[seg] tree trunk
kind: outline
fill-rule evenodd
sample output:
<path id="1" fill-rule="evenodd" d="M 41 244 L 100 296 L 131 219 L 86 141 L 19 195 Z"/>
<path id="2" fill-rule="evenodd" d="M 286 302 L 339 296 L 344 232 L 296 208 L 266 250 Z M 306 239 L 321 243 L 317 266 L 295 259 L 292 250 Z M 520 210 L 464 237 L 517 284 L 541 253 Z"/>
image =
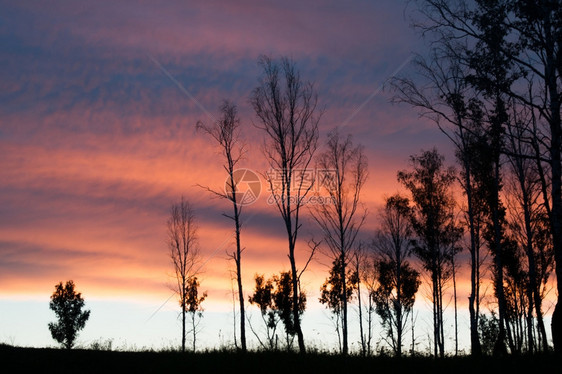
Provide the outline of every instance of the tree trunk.
<path id="1" fill-rule="evenodd" d="M 412 336 L 411 355 L 412 356 L 414 356 L 415 352 L 415 337 L 414 320 L 414 316 L 413 309 L 412 307 L 411 316 L 411 322 Z"/>
<path id="2" fill-rule="evenodd" d="M 494 180 L 493 203 L 491 207 L 492 212 L 492 222 L 494 233 L 494 255 L 495 275 L 494 279 L 498 302 L 499 328 L 499 333 L 494 348 L 494 354 L 499 355 L 503 355 L 507 354 L 506 345 L 505 346 L 507 320 L 506 315 L 506 305 L 503 280 L 503 266 L 502 255 L 501 230 L 499 214 L 499 199 L 500 177 L 500 171 L 499 154 L 498 152 L 494 163 Z"/>
<path id="3" fill-rule="evenodd" d="M 454 256 L 453 254 L 452 263 L 452 269 L 453 285 L 454 307 L 454 315 L 455 337 L 455 356 L 459 355 L 458 354 L 458 326 L 457 305 L 457 298 L 456 277 L 456 273 Z"/>
<path id="4" fill-rule="evenodd" d="M 471 170 L 465 149 L 462 162 L 464 169 L 464 188 L 467 198 L 467 214 L 469 223 L 470 245 L 470 258 L 471 272 L 470 276 L 471 284 L 469 299 L 470 330 L 471 352 L 472 356 L 481 356 L 482 352 L 481 347 L 478 330 L 478 317 L 477 304 L 479 300 L 478 283 L 479 285 L 479 274 L 478 270 L 479 266 L 478 250 L 475 224 L 474 213 L 471 177 Z"/>
<path id="5" fill-rule="evenodd" d="M 235 254 L 236 272 L 238 289 L 240 312 L 240 335 L 242 350 L 245 353 L 247 349 L 246 345 L 245 322 L 245 317 L 244 298 L 242 282 L 241 267 L 241 251 L 240 232 L 239 215 L 239 211 L 235 200 L 234 202 L 234 216 L 235 220 L 236 242 L 236 256 Z"/>
<path id="6" fill-rule="evenodd" d="M 367 351 L 363 327 L 362 301 L 361 296 L 361 290 L 360 286 L 361 282 L 361 278 L 360 276 L 357 285 L 357 292 L 359 312 L 359 320 L 360 336 L 361 348 L 362 356 L 366 356 Z M 357 263 L 356 264 L 356 271 L 359 277 L 359 270 L 360 262 L 359 256 L 357 256 L 356 259 Z"/>
<path id="7" fill-rule="evenodd" d="M 546 53 L 547 62 L 545 68 L 545 82 L 549 93 L 550 115 L 551 117 L 549 122 L 551 135 L 550 144 L 551 184 L 552 212 L 551 219 L 553 243 L 556 265 L 555 269 L 558 294 L 557 301 L 552 317 L 552 336 L 555 352 L 562 355 L 562 192 L 561 147 L 561 124 L 560 111 L 561 107 L 556 76 L 556 66 L 553 49 L 547 48 Z M 551 35 L 551 23 L 549 13 L 545 18 L 546 45 L 554 45 L 553 35 Z"/>
<path id="8" fill-rule="evenodd" d="M 531 224 L 530 209 L 530 204 L 529 197 L 525 188 L 525 184 L 523 178 L 521 174 L 520 179 L 523 197 L 523 201 L 525 228 L 527 233 L 526 252 L 528 261 L 529 273 L 528 272 L 529 282 L 527 293 L 528 301 L 529 303 L 527 315 L 528 331 L 528 349 L 530 354 L 533 354 L 534 342 L 532 331 L 533 327 L 532 318 L 533 305 L 536 305 L 534 298 L 538 296 L 535 292 L 537 286 L 535 255 L 533 249 L 533 233 Z M 540 313 L 536 313 L 538 318 Z"/>
<path id="9" fill-rule="evenodd" d="M 186 338 L 186 311 L 184 306 L 182 309 L 182 352 L 185 352 Z"/>
<path id="10" fill-rule="evenodd" d="M 342 286 L 342 295 L 343 317 L 342 324 L 343 346 L 343 352 L 342 350 L 343 355 L 348 355 L 348 341 L 347 318 L 347 293 L 346 270 L 346 259 L 343 253 L 341 257 L 342 264 L 341 268 Z"/>
<path id="11" fill-rule="evenodd" d="M 396 250 L 395 254 L 396 270 L 397 274 L 396 279 L 396 309 L 396 316 L 397 338 L 397 349 L 396 351 L 397 357 L 401 357 L 402 353 L 402 338 L 403 334 L 402 307 L 402 296 L 401 292 L 402 288 L 401 269 L 400 252 L 400 247 L 397 245 L 395 245 Z"/>
<path id="12" fill-rule="evenodd" d="M 434 357 L 438 356 L 439 329 L 439 306 L 438 289 L 437 276 L 435 268 L 434 268 L 432 276 L 433 300 L 433 321 L 434 327 L 433 331 L 434 337 Z"/>
<path id="13" fill-rule="evenodd" d="M 441 358 L 444 358 L 444 331 L 443 308 L 443 291 L 442 287 L 443 285 L 443 281 L 441 273 L 441 268 L 439 269 L 438 290 L 438 294 L 439 302 L 438 306 L 439 328 L 439 354 Z"/>
<path id="14" fill-rule="evenodd" d="M 192 312 L 191 314 L 192 324 L 192 329 L 193 339 L 192 344 L 193 352 L 197 351 L 196 350 L 196 334 L 197 336 L 196 328 L 196 324 L 195 320 L 196 316 L 196 312 Z"/>
<path id="15" fill-rule="evenodd" d="M 306 353 L 306 350 L 304 342 L 304 338 L 300 323 L 299 304 L 299 284 L 298 275 L 296 267 L 295 255 L 294 251 L 295 247 L 294 237 L 290 237 L 289 242 L 289 257 L 291 269 L 292 277 L 293 299 L 293 303 L 292 307 L 294 327 L 297 335 L 298 342 L 299 348 L 299 352 L 302 354 Z"/>

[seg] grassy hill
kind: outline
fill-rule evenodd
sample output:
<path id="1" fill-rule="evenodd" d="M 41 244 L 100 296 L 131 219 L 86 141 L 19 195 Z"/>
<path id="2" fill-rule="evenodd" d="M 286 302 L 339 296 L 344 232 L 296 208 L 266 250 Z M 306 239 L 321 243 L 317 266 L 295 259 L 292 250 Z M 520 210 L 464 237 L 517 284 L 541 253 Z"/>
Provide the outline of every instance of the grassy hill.
<path id="1" fill-rule="evenodd" d="M 531 374 L 552 372 L 557 374 L 562 368 L 562 361 L 552 355 L 523 356 L 517 357 L 473 359 L 469 357 L 451 357 L 440 360 L 423 357 L 397 359 L 388 357 L 372 357 L 366 358 L 357 356 L 343 357 L 336 355 L 314 353 L 305 355 L 282 352 L 251 352 L 245 354 L 227 351 L 215 351 L 196 353 L 162 352 L 132 352 L 81 350 L 64 351 L 60 349 L 44 348 L 22 348 L 2 345 L 0 349 L 1 372 L 8 373 L 16 372 L 67 373 L 221 373 L 225 372 L 246 373 L 407 373 L 448 373 L 452 374 L 513 373 L 525 372 Z"/>

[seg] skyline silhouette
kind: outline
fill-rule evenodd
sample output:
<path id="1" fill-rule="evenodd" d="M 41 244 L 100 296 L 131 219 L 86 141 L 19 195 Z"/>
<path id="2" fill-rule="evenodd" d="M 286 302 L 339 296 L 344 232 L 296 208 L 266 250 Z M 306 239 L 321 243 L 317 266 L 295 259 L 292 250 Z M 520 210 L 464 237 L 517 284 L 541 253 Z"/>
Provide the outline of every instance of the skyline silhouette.
<path id="1" fill-rule="evenodd" d="M 369 214 L 358 236 L 363 240 L 371 240 L 378 225 L 377 214 L 387 196 L 406 191 L 397 180 L 396 173 L 408 167 L 409 156 L 436 146 L 450 166 L 455 163 L 453 147 L 436 126 L 409 106 L 389 103 L 392 94 L 380 88 L 396 73 L 410 73 L 412 53 L 423 52 L 423 44 L 409 25 L 409 6 L 390 0 L 371 4 L 362 2 L 313 4 L 244 2 L 237 5 L 222 1 L 197 4 L 170 3 L 166 5 L 102 2 L 87 4 L 21 4 L 2 2 L 0 20 L 0 261 L 0 342 L 29 346 L 52 346 L 46 323 L 52 319 L 47 300 L 56 282 L 73 278 L 86 300 L 91 316 L 77 343 L 86 345 L 98 339 L 114 339 L 116 345 L 163 346 L 179 341 L 177 302 L 169 287 L 175 283 L 166 245 L 166 221 L 170 206 L 184 196 L 191 202 L 198 217 L 202 267 L 200 277 L 201 289 L 208 292 L 199 340 L 201 347 L 216 347 L 233 341 L 233 304 L 231 275 L 234 265 L 227 255 L 235 248 L 231 221 L 221 215 L 232 207 L 197 186 L 223 190 L 226 177 L 217 145 L 195 129 L 198 120 L 211 123 L 223 98 L 238 106 L 242 138 L 248 150 L 239 167 L 259 175 L 261 189 L 256 201 L 244 206 L 243 229 L 245 301 L 252 292 L 256 272 L 268 276 L 289 270 L 283 222 L 271 202 L 263 176 L 270 168 L 261 152 L 263 138 L 249 100 L 261 72 L 256 60 L 263 54 L 292 57 L 304 80 L 313 81 L 323 115 L 319 125 L 319 144 L 323 147 L 328 133 L 338 126 L 342 135 L 353 134 L 354 143 L 363 145 L 369 167 L 361 198 Z M 334 348 L 337 343 L 329 311 L 317 300 L 332 260 L 318 255 L 302 278 L 308 301 L 302 324 L 306 342 Z M 469 351 L 467 298 L 469 290 L 468 252 L 459 254 L 458 300 L 462 350 Z M 432 326 L 427 280 L 423 275 L 414 310 L 420 351 L 425 351 Z M 306 251 L 308 238 L 322 236 L 306 210 L 297 246 Z M 453 350 L 451 290 L 447 289 L 445 350 Z M 350 310 L 350 350 L 357 350 L 356 310 Z M 259 308 L 246 305 L 253 324 L 260 327 Z M 550 294 L 543 305 L 549 327 L 553 306 Z M 250 347 L 259 346 L 251 332 L 246 332 Z M 492 303 L 492 288 L 486 291 Z"/>

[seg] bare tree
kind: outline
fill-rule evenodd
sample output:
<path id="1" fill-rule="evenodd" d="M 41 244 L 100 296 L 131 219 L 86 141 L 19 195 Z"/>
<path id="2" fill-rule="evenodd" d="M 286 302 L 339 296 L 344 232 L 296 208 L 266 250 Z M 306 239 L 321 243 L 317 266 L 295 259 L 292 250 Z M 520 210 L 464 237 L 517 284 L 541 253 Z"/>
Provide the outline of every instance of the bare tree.
<path id="1" fill-rule="evenodd" d="M 321 228 L 328 255 L 340 272 L 337 278 L 342 286 L 337 288 L 342 293 L 337 296 L 341 304 L 342 325 L 343 355 L 348 354 L 348 301 L 352 295 L 348 295 L 348 291 L 354 289 L 348 286 L 348 267 L 353 259 L 353 254 L 357 247 L 356 238 L 366 218 L 367 212 L 360 202 L 360 194 L 367 177 L 367 161 L 361 146 L 354 146 L 350 135 L 342 139 L 337 129 L 328 135 L 327 149 L 319 155 L 317 164 L 323 180 L 317 181 L 323 186 L 329 197 L 326 203 L 317 205 L 311 210 L 313 218 Z"/>
<path id="2" fill-rule="evenodd" d="M 240 133 L 239 131 L 240 121 L 237 114 L 237 107 L 233 104 L 225 100 L 220 108 L 221 116 L 213 125 L 208 126 L 199 121 L 197 124 L 197 128 L 202 130 L 212 137 L 220 146 L 225 162 L 224 168 L 227 174 L 227 181 L 225 191 L 221 192 L 207 188 L 206 189 L 216 195 L 231 202 L 233 207 L 233 211 L 232 215 L 222 214 L 234 222 L 236 249 L 230 256 L 234 261 L 236 266 L 235 273 L 238 289 L 238 297 L 240 316 L 240 336 L 242 351 L 246 351 L 245 315 L 243 285 L 242 280 L 241 257 L 243 251 L 240 238 L 242 225 L 240 219 L 243 205 L 245 204 L 244 193 L 238 190 L 238 184 L 241 180 L 240 176 L 236 172 L 237 165 L 245 153 L 243 145 L 240 140 Z"/>
<path id="3" fill-rule="evenodd" d="M 186 337 L 186 314 L 189 312 L 192 305 L 193 293 L 193 281 L 196 274 L 196 267 L 198 260 L 199 253 L 196 218 L 192 205 L 182 197 L 179 203 L 172 205 L 170 212 L 170 216 L 167 222 L 168 232 L 168 244 L 170 257 L 174 266 L 174 273 L 177 283 L 174 288 L 179 297 L 179 303 L 181 308 L 182 324 L 182 351 L 185 351 Z M 194 329 L 193 334 L 197 334 Z"/>
<path id="4" fill-rule="evenodd" d="M 288 240 L 288 255 L 290 266 L 292 285 L 292 310 L 300 353 L 306 352 L 300 321 L 299 305 L 300 285 L 300 277 L 306 266 L 299 272 L 295 253 L 299 230 L 302 224 L 299 220 L 302 207 L 305 203 L 305 198 L 312 188 L 314 182 L 309 180 L 307 171 L 317 147 L 319 115 L 317 111 L 317 96 L 312 83 L 302 81 L 293 61 L 284 57 L 278 63 L 265 55 L 259 59 L 259 65 L 264 71 L 259 80 L 259 85 L 253 90 L 250 101 L 258 119 L 257 127 L 265 132 L 266 137 L 263 151 L 271 170 L 265 175 L 273 200 L 284 222 Z"/>

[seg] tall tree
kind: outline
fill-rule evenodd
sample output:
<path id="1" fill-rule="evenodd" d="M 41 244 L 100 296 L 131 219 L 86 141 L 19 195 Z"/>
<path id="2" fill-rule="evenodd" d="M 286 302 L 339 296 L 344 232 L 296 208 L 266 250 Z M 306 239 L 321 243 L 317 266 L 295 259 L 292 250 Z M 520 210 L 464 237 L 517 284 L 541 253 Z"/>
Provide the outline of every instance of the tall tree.
<path id="1" fill-rule="evenodd" d="M 342 293 L 335 295 L 340 301 L 337 309 L 341 314 L 343 347 L 342 352 L 345 356 L 348 352 L 348 302 L 352 295 L 347 294 L 356 287 L 348 287 L 348 268 L 353 258 L 353 253 L 357 248 L 357 236 L 365 220 L 367 211 L 360 203 L 360 194 L 367 177 L 367 162 L 361 146 L 354 146 L 350 135 L 342 139 L 338 129 L 329 133 L 325 151 L 318 156 L 317 166 L 323 173 L 322 178 L 319 182 L 324 188 L 329 197 L 329 201 L 324 204 L 319 204 L 311 211 L 314 219 L 322 231 L 323 235 L 323 240 L 333 264 L 332 271 L 337 268 L 340 273 L 336 278 L 331 274 L 331 279 L 341 282 L 341 287 L 332 288 Z"/>
<path id="2" fill-rule="evenodd" d="M 562 291 L 562 232 L 562 165 L 561 161 L 562 143 L 561 109 L 562 97 L 562 0 L 542 0 L 538 1 L 518 0 L 513 5 L 513 19 L 510 23 L 510 28 L 517 36 L 517 49 L 503 51 L 511 59 L 525 72 L 524 77 L 528 82 L 528 89 L 521 93 L 511 86 L 508 93 L 539 114 L 546 121 L 545 132 L 548 141 L 543 143 L 544 138 L 539 138 L 537 142 L 542 144 L 547 157 L 539 161 L 547 164 L 550 169 L 550 187 L 549 198 L 551 206 L 548 210 L 550 221 L 556 267 L 558 298 L 552 317 L 552 337 L 556 352 L 562 353 Z M 542 188 L 547 189 L 548 185 L 544 184 Z"/>
<path id="3" fill-rule="evenodd" d="M 512 61 L 501 51 L 507 48 L 509 30 L 506 26 L 508 7 L 506 2 L 501 0 L 478 1 L 478 6 L 471 14 L 471 20 L 480 36 L 476 42 L 475 48 L 466 50 L 467 62 L 472 72 L 467 77 L 468 82 L 482 92 L 482 96 L 486 103 L 487 110 L 484 131 L 486 136 L 480 139 L 481 153 L 482 157 L 479 171 L 480 181 L 485 188 L 486 196 L 485 200 L 489 213 L 489 218 L 485 234 L 488 246 L 493 256 L 494 290 L 498 300 L 499 324 L 499 332 L 496 348 L 496 353 L 506 353 L 505 343 L 507 322 L 507 306 L 504 291 L 504 256 L 513 257 L 505 251 L 512 249 L 505 235 L 505 210 L 500 195 L 503 186 L 502 165 L 501 155 L 504 151 L 505 136 L 504 135 L 506 127 L 512 125 L 508 113 L 508 107 L 511 102 L 504 93 L 508 90 L 515 78 L 512 72 Z M 512 342 L 508 329 L 508 339 Z"/>
<path id="4" fill-rule="evenodd" d="M 186 316 L 194 302 L 193 296 L 193 292 L 197 293 L 197 287 L 193 288 L 193 281 L 196 274 L 196 266 L 198 262 L 199 253 L 196 217 L 192 205 L 182 197 L 180 202 L 171 206 L 169 218 L 167 222 L 168 234 L 168 246 L 170 258 L 174 267 L 174 274 L 176 281 L 175 291 L 179 297 L 179 304 L 181 308 L 182 324 L 182 351 L 185 351 L 186 339 Z M 199 284 L 195 282 L 195 287 Z"/>
<path id="5" fill-rule="evenodd" d="M 417 238 L 413 241 L 413 251 L 422 262 L 425 270 L 429 272 L 431 280 L 433 310 L 434 340 L 434 355 L 444 357 L 444 342 L 443 297 L 444 285 L 451 277 L 451 261 L 455 248 L 454 243 L 458 242 L 462 234 L 462 230 L 456 221 L 455 216 L 452 212 L 454 201 L 451 195 L 451 188 L 456 177 L 453 169 L 444 167 L 444 157 L 434 150 L 422 152 L 419 156 L 411 156 L 413 171 L 399 171 L 398 180 L 411 192 L 413 204 L 412 225 Z"/>
<path id="6" fill-rule="evenodd" d="M 242 208 L 246 202 L 244 198 L 244 191 L 239 191 L 238 184 L 242 181 L 239 174 L 236 173 L 238 163 L 242 158 L 245 152 L 244 147 L 240 140 L 240 121 L 238 117 L 236 106 L 228 101 L 224 101 L 220 108 L 221 116 L 213 125 L 208 126 L 199 121 L 197 124 L 197 128 L 202 130 L 212 137 L 218 144 L 221 149 L 222 156 L 225 158 L 224 168 L 227 174 L 227 179 L 225 191 L 221 192 L 207 188 L 206 189 L 216 195 L 231 202 L 233 208 L 232 215 L 222 214 L 233 221 L 234 225 L 236 247 L 231 256 L 235 263 L 236 268 L 235 273 L 238 290 L 238 296 L 240 319 L 240 337 L 242 349 L 245 352 L 247 348 L 246 342 L 244 297 L 242 279 L 242 267 L 241 258 L 243 250 L 240 239 L 242 226 L 240 218 L 242 213 Z"/>
<path id="7" fill-rule="evenodd" d="M 459 177 L 462 190 L 466 198 L 464 212 L 469 234 L 470 272 L 471 285 L 469 299 L 471 354 L 477 356 L 481 354 L 478 322 L 480 305 L 481 263 L 482 231 L 484 216 L 484 202 L 475 179 L 474 171 L 476 159 L 477 141 L 482 135 L 481 126 L 483 119 L 482 102 L 466 80 L 467 69 L 463 64 L 458 51 L 463 49 L 454 43 L 456 39 L 444 31 L 437 39 L 427 59 L 419 55 L 414 61 L 419 77 L 415 80 L 405 77 L 396 77 L 391 80 L 391 85 L 397 94 L 392 101 L 407 103 L 419 109 L 421 115 L 435 122 L 440 130 L 449 138 L 455 147 L 455 154 L 460 168 Z"/>
<path id="8" fill-rule="evenodd" d="M 265 133 L 265 142 L 263 151 L 271 169 L 265 176 L 275 204 L 283 220 L 287 235 L 292 287 L 292 313 L 300 351 L 304 354 L 306 350 L 300 322 L 299 304 L 300 286 L 300 279 L 303 270 L 297 269 L 296 250 L 298 234 L 302 224 L 300 220 L 301 209 L 305 203 L 305 198 L 313 186 L 306 171 L 309 167 L 317 147 L 319 115 L 317 111 L 317 95 L 312 83 L 303 81 L 293 61 L 287 58 L 275 61 L 265 55 L 259 59 L 259 66 L 264 70 L 258 85 L 253 91 L 250 100 L 258 120 L 256 126 Z"/>
<path id="9" fill-rule="evenodd" d="M 50 309 L 54 311 L 58 320 L 56 323 L 49 323 L 48 326 L 53 338 L 67 349 L 70 350 L 74 345 L 79 331 L 83 329 L 90 315 L 90 310 L 83 310 L 85 303 L 80 293 L 75 291 L 75 283 L 70 279 L 65 285 L 61 282 L 55 286 L 55 291 L 51 296 L 49 305 Z"/>
<path id="10" fill-rule="evenodd" d="M 420 284 L 419 273 L 409 265 L 408 258 L 412 252 L 411 242 L 414 233 L 411 223 L 412 210 L 409 205 L 408 199 L 399 195 L 395 195 L 386 199 L 385 206 L 380 215 L 380 226 L 372 245 L 375 252 L 375 263 L 378 285 L 372 296 L 376 304 L 376 310 L 382 321 L 389 342 L 396 356 L 400 357 L 402 354 L 403 340 L 409 313 L 411 313 L 415 300 L 415 296 Z"/>
<path id="11" fill-rule="evenodd" d="M 526 254 L 527 265 L 529 310 L 527 318 L 529 327 L 528 331 L 529 351 L 533 352 L 532 317 L 534 309 L 537 321 L 538 335 L 540 340 L 538 345 L 545 351 L 548 347 L 547 338 L 543 315 L 542 306 L 541 284 L 545 276 L 548 280 L 550 272 L 548 268 L 543 268 L 541 259 L 548 258 L 547 262 L 551 264 L 553 260 L 550 239 L 544 244 L 544 229 L 548 214 L 543 198 L 540 173 L 532 156 L 534 152 L 533 146 L 524 139 L 530 132 L 529 127 L 534 120 L 528 117 L 528 111 L 522 111 L 514 114 L 516 125 L 508 127 L 508 139 L 507 144 L 508 158 L 512 175 L 509 194 L 512 198 L 509 223 L 513 237 Z"/>
<path id="12" fill-rule="evenodd" d="M 505 95 L 516 100 L 516 105 L 528 108 L 540 122 L 526 137 L 535 149 L 535 156 L 541 178 L 545 208 L 548 213 L 555 257 L 558 290 L 562 289 L 562 165 L 561 161 L 562 141 L 561 115 L 560 111 L 562 100 L 562 0 L 545 0 L 535 1 L 479 0 L 475 1 L 421 0 L 420 9 L 424 19 L 417 23 L 424 35 L 430 37 L 430 44 L 445 39 L 454 40 L 460 55 L 468 56 L 485 54 L 484 58 L 476 59 L 472 67 L 477 76 L 481 71 L 488 79 L 494 95 L 487 95 L 494 100 L 489 103 L 498 104 L 505 99 Z M 562 293 L 558 291 L 558 298 L 552 319 L 552 333 L 555 350 L 562 353 Z M 502 106 L 493 105 L 499 120 Z M 515 124 L 505 123 L 509 127 Z"/>

